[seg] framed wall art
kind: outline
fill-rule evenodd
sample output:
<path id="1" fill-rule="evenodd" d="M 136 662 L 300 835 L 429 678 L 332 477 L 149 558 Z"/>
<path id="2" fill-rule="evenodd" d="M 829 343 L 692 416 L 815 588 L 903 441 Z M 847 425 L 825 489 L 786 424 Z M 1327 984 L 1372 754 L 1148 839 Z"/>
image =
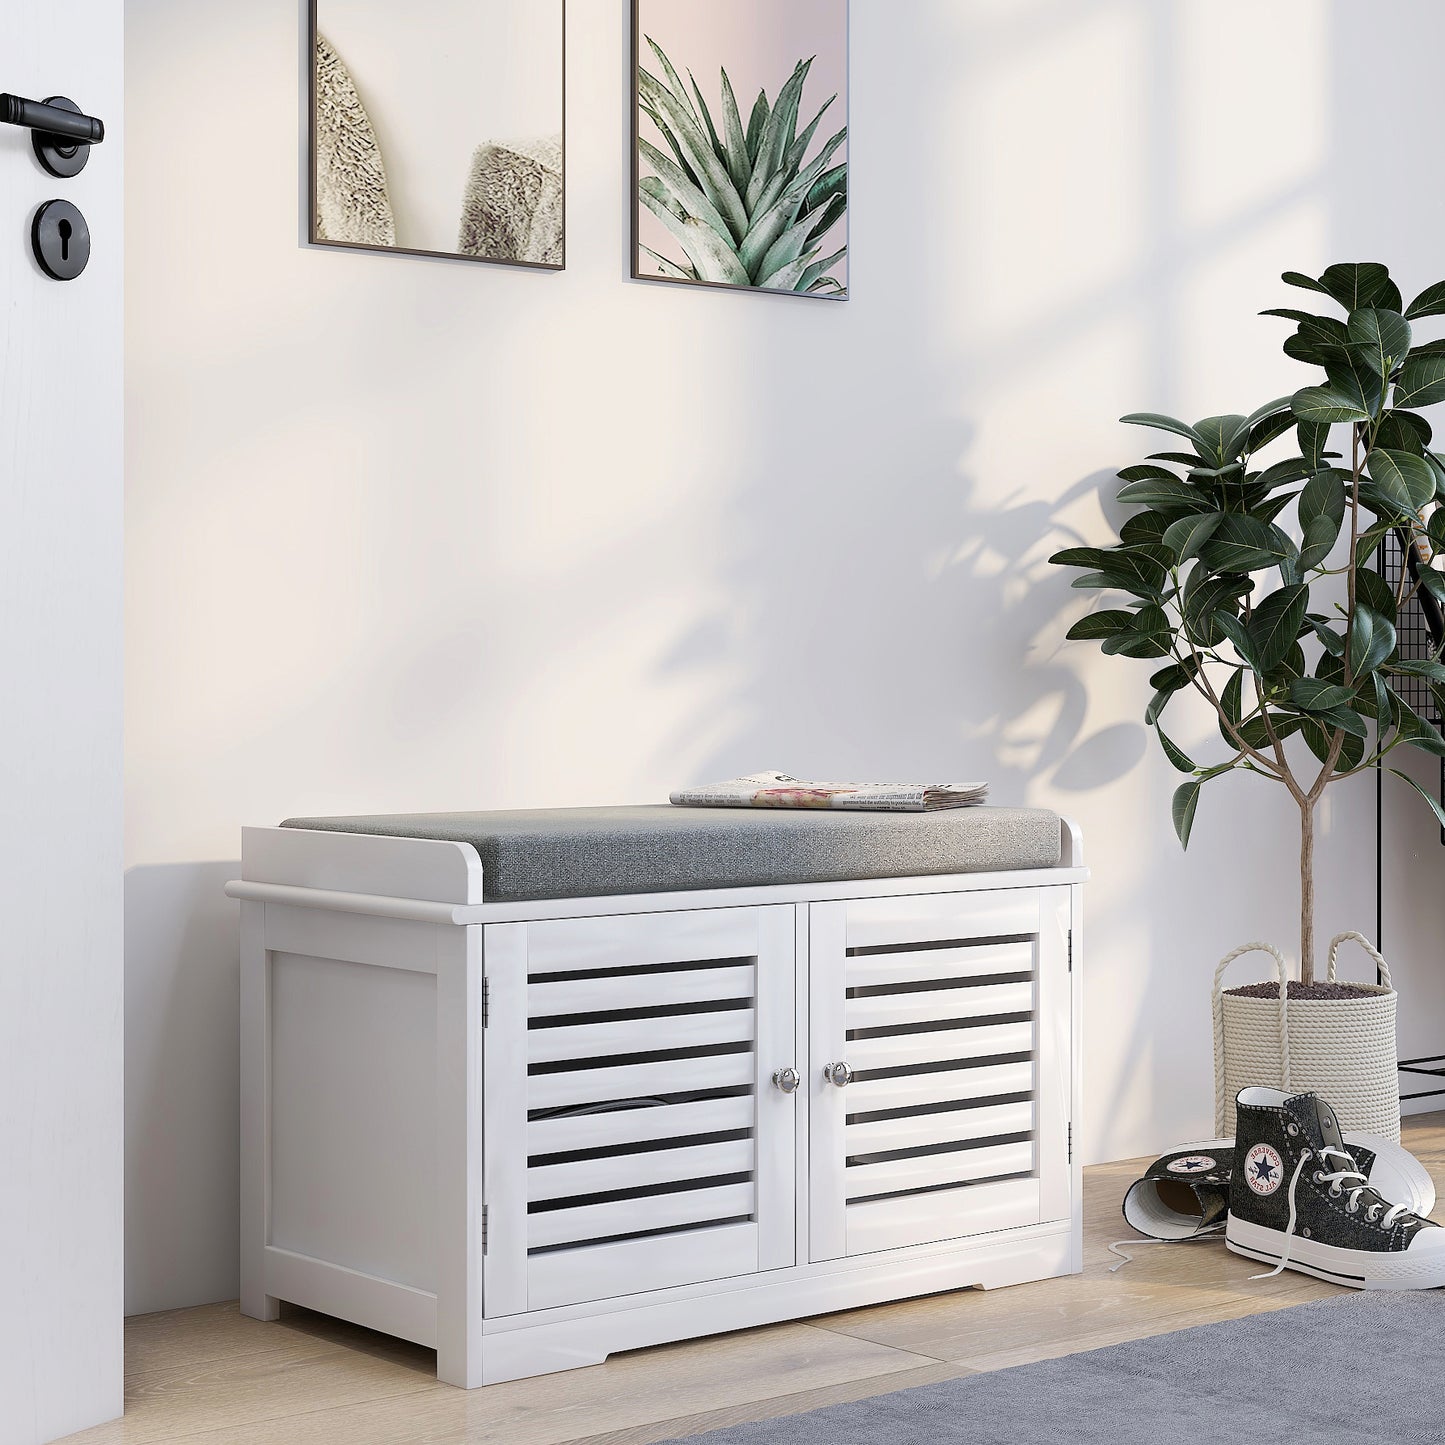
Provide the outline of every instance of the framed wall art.
<path id="1" fill-rule="evenodd" d="M 748 289 L 839 299 L 848 296 L 848 0 L 634 0 L 634 278 Z"/>
<path id="2" fill-rule="evenodd" d="M 313 244 L 561 269 L 565 261 L 565 0 L 311 0 L 310 239 Z"/>

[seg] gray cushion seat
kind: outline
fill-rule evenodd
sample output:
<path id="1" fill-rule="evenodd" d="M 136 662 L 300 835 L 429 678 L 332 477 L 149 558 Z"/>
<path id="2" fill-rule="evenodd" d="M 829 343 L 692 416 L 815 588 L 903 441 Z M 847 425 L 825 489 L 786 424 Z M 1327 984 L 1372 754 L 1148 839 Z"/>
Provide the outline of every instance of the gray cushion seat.
<path id="1" fill-rule="evenodd" d="M 695 808 L 655 806 L 306 818 L 289 819 L 284 827 L 465 842 L 476 848 L 484 869 L 484 899 L 499 902 L 1044 868 L 1058 865 L 1062 853 L 1059 816 L 1044 810 L 980 806 L 927 814 Z"/>

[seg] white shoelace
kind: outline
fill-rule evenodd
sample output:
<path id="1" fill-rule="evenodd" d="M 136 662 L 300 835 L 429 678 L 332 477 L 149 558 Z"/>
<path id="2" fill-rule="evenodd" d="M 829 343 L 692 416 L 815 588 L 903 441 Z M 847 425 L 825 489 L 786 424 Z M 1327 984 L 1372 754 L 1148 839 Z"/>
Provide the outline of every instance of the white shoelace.
<path id="1" fill-rule="evenodd" d="M 1348 1180 L 1360 1181 L 1349 1192 L 1346 1208 L 1352 1214 L 1358 1212 L 1360 1196 L 1368 1186 L 1368 1177 L 1358 1170 L 1351 1154 L 1325 1144 L 1319 1151 L 1318 1160 L 1322 1165 L 1331 1158 L 1344 1161 L 1346 1166 L 1331 1172 L 1321 1169 L 1315 1171 L 1315 1183 L 1329 1183 L 1332 1195 L 1337 1196 L 1345 1192 L 1344 1182 Z M 1249 1277 L 1253 1280 L 1269 1279 L 1279 1274 L 1288 1266 L 1290 1249 L 1297 1221 L 1296 1187 L 1305 1165 L 1315 1154 L 1305 1149 L 1296 1167 L 1289 1188 L 1289 1217 L 1279 1263 L 1271 1271 Z M 1381 1227 L 1390 1228 L 1400 1215 L 1409 1212 L 1407 1205 L 1396 1204 L 1390 1206 L 1379 1220 Z M 1378 1215 L 1379 1205 L 1371 1205 L 1365 1215 L 1373 1223 Z"/>
<path id="2" fill-rule="evenodd" d="M 1126 1248 L 1164 1244 L 1186 1244 L 1217 1236 L 1225 1230 L 1225 1222 L 1220 1223 L 1203 1228 L 1193 1234 L 1176 1239 L 1162 1239 L 1146 1237 L 1135 1238 L 1111 1243 L 1107 1246 L 1108 1250 L 1119 1257 L 1120 1262 L 1110 1267 L 1109 1273 L 1116 1272 L 1133 1261 L 1133 1256 L 1126 1252 Z"/>

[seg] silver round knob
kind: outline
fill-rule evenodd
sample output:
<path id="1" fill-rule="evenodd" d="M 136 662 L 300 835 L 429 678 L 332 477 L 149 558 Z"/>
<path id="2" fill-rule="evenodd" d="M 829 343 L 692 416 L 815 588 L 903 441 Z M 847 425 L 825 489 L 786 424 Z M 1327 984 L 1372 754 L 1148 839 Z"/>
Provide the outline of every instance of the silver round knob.
<path id="1" fill-rule="evenodd" d="M 854 1080 L 854 1072 L 846 1062 L 837 1062 L 826 1065 L 823 1070 L 823 1074 L 826 1081 L 840 1088 L 845 1087 Z"/>
<path id="2" fill-rule="evenodd" d="M 772 1083 L 785 1094 L 791 1094 L 797 1091 L 801 1083 L 801 1077 L 796 1069 L 790 1067 L 773 1072 Z"/>

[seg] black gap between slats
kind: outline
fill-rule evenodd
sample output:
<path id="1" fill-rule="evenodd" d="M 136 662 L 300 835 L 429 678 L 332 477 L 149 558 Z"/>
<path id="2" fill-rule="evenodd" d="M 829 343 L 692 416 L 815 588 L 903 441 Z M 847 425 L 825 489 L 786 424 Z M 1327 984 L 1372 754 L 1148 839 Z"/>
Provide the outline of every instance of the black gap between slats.
<path id="1" fill-rule="evenodd" d="M 648 1238 L 656 1238 L 730 1225 L 750 1223 L 753 1216 L 744 1215 L 726 1217 L 661 1228 L 609 1235 L 552 1245 L 528 1248 L 528 1256 L 534 1256 L 550 1254 L 598 1245 Z"/>
<path id="2" fill-rule="evenodd" d="M 528 1214 L 540 1214 L 642 1198 L 684 1193 L 745 1183 L 754 1179 L 752 1171 L 684 1180 L 661 1182 L 588 1194 L 570 1195 L 555 1199 L 532 1201 L 528 1204 Z"/>
<path id="3" fill-rule="evenodd" d="M 529 1122 L 554 1119 L 606 1114 L 633 1110 L 739 1097 L 752 1095 L 755 1091 L 753 1085 L 742 1084 L 694 1091 L 682 1091 L 651 1097 L 604 1101 L 583 1105 L 563 1105 L 530 1110 L 527 1117 Z"/>
<path id="4" fill-rule="evenodd" d="M 923 1074 L 958 1071 L 963 1069 L 1009 1063 L 1030 1062 L 1036 1057 L 1033 1051 L 1027 1051 L 972 1058 L 925 1062 L 918 1064 L 889 1066 L 871 1070 L 862 1070 L 855 1073 L 854 1078 L 858 1081 L 910 1077 Z"/>
<path id="5" fill-rule="evenodd" d="M 983 975 L 971 975 L 959 978 L 920 980 L 863 985 L 848 988 L 845 995 L 849 999 L 859 999 L 1013 983 L 1032 982 L 1035 976 L 1034 970 L 1029 970 Z"/>
<path id="6" fill-rule="evenodd" d="M 527 975 L 529 984 L 616 978 L 650 974 L 699 971 L 711 969 L 756 965 L 756 956 L 727 958 L 671 961 L 660 963 L 618 966 L 601 969 L 580 969 Z"/>
<path id="7" fill-rule="evenodd" d="M 595 1010 L 584 1013 L 533 1017 L 529 1021 L 530 1029 L 542 1029 L 583 1026 L 645 1020 L 696 1014 L 745 1010 L 753 1007 L 753 999 L 750 995 L 718 999 L 702 1000 L 671 1004 L 626 1007 L 614 1010 Z"/>
<path id="8" fill-rule="evenodd" d="M 973 947 L 998 944 L 1035 942 L 1037 935 L 1030 934 L 975 936 L 970 938 L 873 945 L 846 949 L 846 957 L 866 957 L 875 955 Z"/>
<path id="9" fill-rule="evenodd" d="M 967 1189 L 995 1183 L 1035 1177 L 1029 1172 L 1018 1172 L 974 1180 L 962 1181 L 862 1196 L 849 1197 L 847 1201 L 849 1205 L 891 1200 L 952 1190 Z"/>
<path id="10" fill-rule="evenodd" d="M 845 1035 L 848 1042 L 925 1033 L 935 1033 L 1032 1021 L 1033 1011 L 995 1014 L 957 1019 L 936 1019 L 847 1030 Z"/>
<path id="11" fill-rule="evenodd" d="M 1027 1091 L 932 1103 L 911 1105 L 888 1109 L 846 1114 L 846 1123 L 853 1124 L 880 1122 L 953 1112 L 962 1112 L 975 1108 L 981 1108 L 1033 1101 L 1033 1091 Z"/>
<path id="12" fill-rule="evenodd" d="M 535 1063 L 528 1065 L 528 1076 L 554 1074 L 630 1066 L 643 1063 L 664 1062 L 751 1052 L 754 1046 L 750 1040 L 669 1049 Z"/>
<path id="13" fill-rule="evenodd" d="M 754 1136 L 751 1128 L 638 1141 L 630 1141 L 609 1145 L 528 1156 L 529 1167 L 540 1167 L 608 1158 L 659 1153 L 681 1148 L 746 1140 Z"/>
<path id="14" fill-rule="evenodd" d="M 847 1167 L 861 1167 L 907 1159 L 954 1153 L 965 1153 L 972 1150 L 1031 1141 L 1036 1137 L 1032 1130 L 983 1137 L 947 1141 L 892 1150 L 884 1150 L 846 1157 Z"/>

